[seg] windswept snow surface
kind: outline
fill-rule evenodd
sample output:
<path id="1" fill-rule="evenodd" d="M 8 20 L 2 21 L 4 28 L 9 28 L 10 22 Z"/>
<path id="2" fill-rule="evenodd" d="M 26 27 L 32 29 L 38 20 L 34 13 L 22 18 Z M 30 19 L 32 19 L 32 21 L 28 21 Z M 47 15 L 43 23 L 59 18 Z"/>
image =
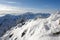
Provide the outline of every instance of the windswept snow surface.
<path id="1" fill-rule="evenodd" d="M 45 14 L 39 13 L 35 14 L 31 12 L 27 12 L 27 13 L 17 15 L 7 14 L 5 16 L 1 16 L 0 19 L 0 37 L 1 37 L 9 30 L 14 27 L 18 24 L 20 24 L 19 27 L 23 27 L 21 26 L 24 25 L 26 21 L 30 21 L 28 20 L 32 19 L 36 18 L 35 19 L 39 17 L 41 18 L 45 18 L 49 17 L 50 14 L 47 14 L 43 13 Z M 45 16 L 44 17 L 44 15 L 45 15 Z"/>
<path id="2" fill-rule="evenodd" d="M 59 22 L 60 18 L 60 13 L 59 12 L 54 14 L 53 15 L 52 13 L 50 17 L 45 19 L 43 18 L 44 19 L 39 18 L 35 19 L 32 19 L 26 22 L 22 27 L 17 27 L 21 24 L 16 24 L 18 25 L 13 28 L 10 29 L 12 30 L 7 31 L 1 38 L 0 36 L 0 40 L 60 40 L 60 26 Z"/>

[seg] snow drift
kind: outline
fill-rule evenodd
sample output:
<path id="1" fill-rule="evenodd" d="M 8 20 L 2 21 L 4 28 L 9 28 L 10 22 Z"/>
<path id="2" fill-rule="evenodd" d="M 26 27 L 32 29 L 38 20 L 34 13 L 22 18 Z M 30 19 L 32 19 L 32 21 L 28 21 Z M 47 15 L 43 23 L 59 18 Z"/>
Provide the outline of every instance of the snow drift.
<path id="1" fill-rule="evenodd" d="M 39 15 L 39 14 L 25 14 L 21 16 L 21 17 L 23 17 L 24 20 L 25 20 L 24 22 L 22 22 L 20 21 L 21 22 L 16 25 L 14 27 L 12 26 L 12 28 L 5 33 L 4 33 L 4 35 L 0 37 L 0 40 L 60 40 L 60 24 L 59 24 L 59 20 L 60 20 L 60 12 L 54 14 L 51 14 L 51 15 L 49 14 L 50 16 L 47 16 L 47 14 L 46 15 L 45 14 L 43 15 L 43 14 L 41 14 Z M 24 23 L 24 25 L 21 26 L 21 23 Z M 31 19 L 26 21 L 26 19 Z M 26 19 L 24 19 L 25 17 Z M 14 22 L 12 21 L 12 22 Z M 42 16 L 41 16 L 42 15 Z M 46 16 L 47 16 L 47 17 Z M 19 18 L 20 18 L 20 17 Z M 21 19 L 20 20 L 21 20 Z M 14 24 L 14 23 L 13 23 Z"/>

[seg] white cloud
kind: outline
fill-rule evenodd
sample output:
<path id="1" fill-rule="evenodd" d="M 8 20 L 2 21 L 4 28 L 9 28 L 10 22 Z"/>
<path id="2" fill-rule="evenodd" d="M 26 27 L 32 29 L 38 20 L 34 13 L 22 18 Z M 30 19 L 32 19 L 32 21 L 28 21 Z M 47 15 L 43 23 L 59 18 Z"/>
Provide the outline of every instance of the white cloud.
<path id="1" fill-rule="evenodd" d="M 15 2 L 6 2 L 9 3 L 17 3 Z"/>
<path id="2" fill-rule="evenodd" d="M 17 3 L 17 2 L 6 0 L 0 0 L 0 3 L 6 3 L 13 4 Z"/>
<path id="3" fill-rule="evenodd" d="M 58 10 L 52 9 L 39 9 L 31 8 L 27 8 L 17 7 L 6 5 L 0 4 L 0 14 L 12 13 L 10 14 L 15 13 L 13 14 L 17 13 L 21 13 L 30 12 L 39 13 L 37 12 L 44 13 L 54 13 Z"/>

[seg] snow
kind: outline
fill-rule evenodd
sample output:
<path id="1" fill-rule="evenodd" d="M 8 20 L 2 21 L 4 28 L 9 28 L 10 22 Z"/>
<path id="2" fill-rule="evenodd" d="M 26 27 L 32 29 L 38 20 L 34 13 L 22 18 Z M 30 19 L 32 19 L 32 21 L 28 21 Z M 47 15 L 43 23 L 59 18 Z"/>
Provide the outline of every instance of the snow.
<path id="1" fill-rule="evenodd" d="M 2 40 L 60 40 L 60 32 L 59 34 L 60 30 L 60 26 L 59 22 L 60 18 L 60 13 L 59 15 L 60 12 L 54 14 L 53 15 L 52 13 L 50 17 L 43 19 L 45 18 L 41 19 L 42 18 L 33 19 L 26 21 L 27 22 L 23 25 L 21 26 L 23 27 L 17 27 L 22 23 L 17 24 L 14 28 L 10 28 L 12 29 L 8 31 L 0 38 Z"/>

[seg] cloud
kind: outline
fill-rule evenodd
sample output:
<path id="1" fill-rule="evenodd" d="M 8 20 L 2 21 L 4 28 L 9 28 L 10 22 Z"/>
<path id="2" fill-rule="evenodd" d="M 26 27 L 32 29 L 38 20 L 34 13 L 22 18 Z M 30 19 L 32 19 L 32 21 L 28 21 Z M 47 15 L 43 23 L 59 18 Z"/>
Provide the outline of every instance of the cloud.
<path id="1" fill-rule="evenodd" d="M 16 14 L 14 13 L 19 14 L 20 13 L 21 14 L 26 12 L 30 12 L 39 13 L 54 13 L 58 10 L 52 9 L 42 9 L 30 8 L 25 8 L 12 6 L 1 4 L 0 5 L 0 15 L 3 14 L 8 14 L 6 13 L 11 14 Z"/>
<path id="2" fill-rule="evenodd" d="M 19 8 L 7 5 L 0 4 L 0 14 L 3 13 L 16 13 L 14 12 L 18 13 L 20 11 Z"/>
<path id="3" fill-rule="evenodd" d="M 6 0 L 0 0 L 0 3 L 7 3 L 12 4 L 17 3 L 17 2 Z"/>
<path id="4" fill-rule="evenodd" d="M 17 3 L 15 2 L 6 2 L 9 3 Z"/>

